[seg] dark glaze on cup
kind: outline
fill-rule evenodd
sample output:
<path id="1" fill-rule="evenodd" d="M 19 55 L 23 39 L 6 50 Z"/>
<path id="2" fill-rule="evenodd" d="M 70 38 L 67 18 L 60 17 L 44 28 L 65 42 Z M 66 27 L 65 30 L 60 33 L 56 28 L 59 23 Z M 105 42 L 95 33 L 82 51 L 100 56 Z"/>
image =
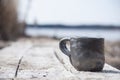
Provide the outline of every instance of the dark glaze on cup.
<path id="1" fill-rule="evenodd" d="M 65 38 L 60 41 L 59 46 L 62 52 L 68 56 L 69 56 L 71 64 L 75 67 L 75 69 L 79 70 L 80 71 L 101 71 L 103 68 L 105 62 L 104 51 L 104 38 L 94 38 L 83 37 L 79 38 Z M 67 49 L 66 44 L 67 41 L 71 42 L 70 43 L 70 51 Z"/>

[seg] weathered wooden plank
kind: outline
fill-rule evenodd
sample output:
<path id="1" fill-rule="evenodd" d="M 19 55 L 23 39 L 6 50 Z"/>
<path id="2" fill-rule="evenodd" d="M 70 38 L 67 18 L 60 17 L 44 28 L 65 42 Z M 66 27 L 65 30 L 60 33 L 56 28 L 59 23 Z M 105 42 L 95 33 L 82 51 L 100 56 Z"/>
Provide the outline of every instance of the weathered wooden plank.
<path id="1" fill-rule="evenodd" d="M 56 54 L 56 55 L 59 61 L 64 65 L 67 70 L 68 68 L 68 72 L 69 70 L 70 72 L 78 77 L 80 78 L 78 79 L 82 79 L 83 80 L 83 79 L 88 80 L 97 80 L 95 79 L 104 80 L 111 80 L 120 79 L 120 70 L 117 69 L 110 66 L 111 65 L 105 64 L 102 72 L 94 72 L 80 71 L 75 70 L 73 66 L 71 64 L 68 57 L 61 52 L 61 51 L 57 49 L 55 50 Z"/>
<path id="2" fill-rule="evenodd" d="M 92 72 L 76 71 L 72 65 L 70 64 L 69 59 L 67 56 L 62 53 L 61 52 L 56 46 L 58 46 L 55 42 L 55 44 L 48 42 L 50 43 L 42 43 L 38 41 L 39 42 L 33 41 L 26 40 L 28 41 L 19 41 L 14 43 L 10 46 L 0 51 L 0 80 L 12 80 L 8 78 L 14 78 L 14 80 L 97 80 L 118 80 L 120 77 L 120 71 L 106 64 L 102 72 Z M 18 64 L 19 61 L 19 66 L 18 71 L 16 77 L 15 79 L 15 74 Z M 54 50 L 54 47 L 58 49 Z M 23 55 L 23 59 L 22 57 Z M 21 58 L 21 62 L 20 60 Z"/>
<path id="3" fill-rule="evenodd" d="M 14 78 L 17 66 L 20 59 L 23 55 L 24 53 L 25 55 L 25 53 L 32 45 L 30 43 L 26 43 L 26 46 L 24 43 L 20 43 L 16 42 L 14 43 L 12 43 L 11 46 L 9 46 L 1 50 L 0 51 L 0 79 L 9 78 Z M 25 45 L 22 45 L 23 44 Z"/>
<path id="4" fill-rule="evenodd" d="M 56 57 L 55 58 L 54 52 L 52 47 L 34 47 L 34 48 L 30 50 L 28 54 L 25 54 L 27 55 L 23 57 L 19 70 L 17 77 L 18 78 L 22 78 L 27 80 L 29 78 L 41 80 L 69 80 L 67 79 L 71 80 L 75 80 L 74 79 L 78 80 L 80 79 L 74 76 L 76 75 L 74 75 L 70 72 L 65 69 L 63 65 L 63 63 L 62 65 Z"/>
<path id="5" fill-rule="evenodd" d="M 44 47 L 39 46 L 35 46 L 37 47 L 34 47 L 30 50 L 29 50 L 28 54 L 27 54 L 24 56 L 19 69 L 18 76 L 17 74 L 17 79 L 21 78 L 25 80 L 27 80 L 29 78 L 32 80 L 32 79 L 37 80 L 81 80 L 79 79 L 84 80 L 94 80 L 98 79 L 100 80 L 104 80 L 109 79 L 107 80 L 119 79 L 120 77 L 120 71 L 114 68 L 109 65 L 105 64 L 104 68 L 102 72 L 88 72 L 80 71 L 76 71 L 72 65 L 70 64 L 69 59 L 67 56 L 60 52 L 60 49 L 59 51 L 57 47 L 57 50 L 53 51 L 55 49 L 52 47 L 48 47 L 42 46 Z"/>

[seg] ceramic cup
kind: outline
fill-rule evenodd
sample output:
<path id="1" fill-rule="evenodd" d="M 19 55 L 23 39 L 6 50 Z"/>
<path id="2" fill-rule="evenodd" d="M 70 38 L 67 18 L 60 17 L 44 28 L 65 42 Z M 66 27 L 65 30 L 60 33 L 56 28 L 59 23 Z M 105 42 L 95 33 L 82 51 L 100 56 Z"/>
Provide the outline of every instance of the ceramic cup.
<path id="1" fill-rule="evenodd" d="M 101 71 L 103 69 L 105 61 L 104 52 L 104 38 L 99 38 L 83 37 L 80 37 L 76 38 L 65 38 L 61 39 L 60 43 L 59 44 L 60 49 L 63 53 L 69 57 L 71 63 L 74 67 L 76 69 L 79 71 L 92 71 L 96 72 L 97 71 Z M 70 50 L 67 49 L 66 41 L 67 42 L 71 43 L 70 44 Z"/>

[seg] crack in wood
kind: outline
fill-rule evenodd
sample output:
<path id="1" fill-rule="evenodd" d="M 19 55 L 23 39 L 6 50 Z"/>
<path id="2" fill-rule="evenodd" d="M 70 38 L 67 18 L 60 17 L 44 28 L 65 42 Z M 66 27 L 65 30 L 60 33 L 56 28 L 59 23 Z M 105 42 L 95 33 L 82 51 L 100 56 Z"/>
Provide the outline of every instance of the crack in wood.
<path id="1" fill-rule="evenodd" d="M 14 78 L 15 77 L 16 79 L 17 76 L 20 65 L 23 58 L 23 55 L 19 60 L 16 70 Z"/>
<path id="2" fill-rule="evenodd" d="M 65 64 L 61 58 L 60 60 L 60 58 L 56 52 L 55 50 L 54 52 L 55 56 L 58 60 L 68 72 L 69 70 L 65 65 Z"/>
<path id="3" fill-rule="evenodd" d="M 16 69 L 14 78 L 11 80 L 15 80 L 15 78 L 17 78 L 18 73 L 21 62 L 22 62 L 23 57 L 22 55 L 18 62 L 17 68 Z M 33 46 L 32 46 L 28 49 L 26 49 L 28 50 L 23 53 L 28 53 L 26 52 L 33 48 L 35 47 Z"/>

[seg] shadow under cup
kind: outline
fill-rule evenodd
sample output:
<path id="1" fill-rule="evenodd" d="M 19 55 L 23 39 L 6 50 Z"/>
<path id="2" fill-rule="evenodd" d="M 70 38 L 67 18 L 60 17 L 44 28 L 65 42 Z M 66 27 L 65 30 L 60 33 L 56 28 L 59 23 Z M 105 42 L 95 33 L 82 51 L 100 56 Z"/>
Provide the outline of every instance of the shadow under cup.
<path id="1" fill-rule="evenodd" d="M 65 38 L 60 41 L 59 46 L 61 51 L 70 58 L 70 60 L 71 64 L 75 67 L 74 68 L 80 71 L 101 71 L 103 69 L 105 61 L 104 52 L 104 38 L 92 38 L 86 37 L 83 37 L 79 38 Z M 68 50 L 66 46 L 66 42 L 70 42 L 70 51 Z"/>

